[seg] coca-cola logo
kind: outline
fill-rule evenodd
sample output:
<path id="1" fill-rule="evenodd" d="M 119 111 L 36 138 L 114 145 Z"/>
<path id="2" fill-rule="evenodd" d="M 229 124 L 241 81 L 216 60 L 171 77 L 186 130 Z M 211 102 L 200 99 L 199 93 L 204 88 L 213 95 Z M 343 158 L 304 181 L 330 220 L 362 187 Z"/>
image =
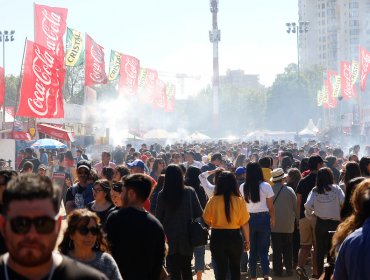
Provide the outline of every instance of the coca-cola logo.
<path id="1" fill-rule="evenodd" d="M 130 93 L 134 93 L 136 90 L 137 81 L 138 77 L 138 72 L 139 64 L 137 60 L 133 58 L 127 57 L 126 60 L 124 67 L 126 75 L 126 81 L 125 86 L 126 84 L 127 89 Z"/>
<path id="2" fill-rule="evenodd" d="M 54 63 L 55 61 L 53 57 L 45 49 L 44 54 L 37 45 L 34 45 L 34 52 L 35 56 L 32 62 L 32 70 L 35 77 L 35 90 L 32 97 L 27 99 L 28 105 L 31 111 L 36 114 L 40 116 L 44 116 L 48 114 L 49 110 L 48 106 L 50 98 L 55 98 L 59 93 L 59 81 L 57 76 L 55 67 Z"/>
<path id="3" fill-rule="evenodd" d="M 47 48 L 51 49 L 54 53 L 55 54 L 59 56 L 59 51 L 64 48 L 61 48 L 60 46 L 62 39 L 63 33 L 62 35 L 61 26 L 62 17 L 56 13 L 53 12 L 49 13 L 49 11 L 43 8 L 42 13 L 43 17 L 41 21 L 43 33 L 45 34 L 46 38 L 46 44 Z"/>
<path id="4" fill-rule="evenodd" d="M 93 66 L 92 73 L 90 73 L 90 77 L 93 81 L 97 83 L 101 83 L 105 81 L 106 77 L 104 70 L 104 54 L 101 47 L 99 46 L 95 43 L 93 43 L 91 47 L 91 55 L 94 61 L 93 62 Z"/>

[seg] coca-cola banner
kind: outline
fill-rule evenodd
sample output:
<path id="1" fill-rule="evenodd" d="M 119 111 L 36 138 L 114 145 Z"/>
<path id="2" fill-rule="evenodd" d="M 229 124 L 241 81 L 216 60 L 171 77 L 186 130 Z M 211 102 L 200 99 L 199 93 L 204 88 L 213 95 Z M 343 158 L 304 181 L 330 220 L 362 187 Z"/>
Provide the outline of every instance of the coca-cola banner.
<path id="1" fill-rule="evenodd" d="M 35 4 L 34 9 L 35 15 L 35 43 L 39 44 L 53 51 L 52 54 L 56 56 L 62 64 L 64 61 L 64 52 L 63 37 L 66 31 L 66 21 L 67 17 L 68 9 Z"/>
<path id="2" fill-rule="evenodd" d="M 165 82 L 159 79 L 157 79 L 155 95 L 153 97 L 153 106 L 157 108 L 165 109 L 167 106 L 166 86 Z"/>
<path id="3" fill-rule="evenodd" d="M 369 67 L 370 59 L 370 52 L 369 52 L 365 49 L 361 47 L 360 46 L 359 52 L 360 52 L 359 56 L 360 72 L 360 89 L 361 91 L 365 91 L 366 87 L 366 83 L 369 71 L 370 71 Z"/>
<path id="4" fill-rule="evenodd" d="M 0 105 L 1 107 L 4 103 L 5 93 L 5 73 L 4 68 L 0 67 Z"/>
<path id="5" fill-rule="evenodd" d="M 85 68 L 85 86 L 92 86 L 98 84 L 107 84 L 107 76 L 105 72 L 104 48 L 97 44 L 90 36 L 86 34 Z"/>
<path id="6" fill-rule="evenodd" d="M 64 114 L 62 90 L 65 75 L 65 71 L 63 68 L 63 63 L 60 63 L 53 51 L 31 41 L 27 41 L 26 58 L 25 56 L 24 72 L 21 89 L 19 107 L 17 112 L 17 116 L 21 116 L 39 118 L 63 118 Z"/>
<path id="7" fill-rule="evenodd" d="M 119 83 L 120 93 L 126 95 L 133 96 L 131 95 L 136 95 L 138 91 L 138 82 L 140 66 L 140 62 L 137 58 L 127 55 L 122 54 L 121 58 L 120 69 L 120 76 Z"/>
<path id="8" fill-rule="evenodd" d="M 327 95 L 327 98 L 325 98 L 324 107 L 326 109 L 330 109 L 335 108 L 337 103 L 337 99 L 336 98 L 332 96 L 332 92 L 329 92 L 329 83 L 326 79 L 324 82 L 323 92 L 324 90 L 325 95 Z"/>
<path id="9" fill-rule="evenodd" d="M 174 111 L 175 99 L 176 91 L 176 87 L 175 85 L 171 83 L 167 83 L 166 88 L 166 106 L 164 109 L 164 111 L 168 112 L 172 112 Z"/>
<path id="10" fill-rule="evenodd" d="M 145 103 L 153 104 L 153 99 L 156 93 L 158 76 L 158 72 L 156 70 L 147 68 L 141 68 L 140 71 L 139 85 L 140 99 Z"/>
<path id="11" fill-rule="evenodd" d="M 356 96 L 356 94 L 354 84 L 352 81 L 352 66 L 351 62 L 346 61 L 342 61 L 340 65 L 341 77 L 341 89 L 342 97 L 345 99 L 350 99 Z"/>

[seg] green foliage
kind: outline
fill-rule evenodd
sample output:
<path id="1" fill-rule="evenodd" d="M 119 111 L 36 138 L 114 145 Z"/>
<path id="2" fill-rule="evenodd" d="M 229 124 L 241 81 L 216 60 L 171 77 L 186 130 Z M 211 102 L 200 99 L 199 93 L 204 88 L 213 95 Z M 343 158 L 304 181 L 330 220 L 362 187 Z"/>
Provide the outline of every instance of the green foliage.
<path id="1" fill-rule="evenodd" d="M 18 76 L 10 75 L 5 77 L 5 85 L 6 91 L 5 106 L 8 107 L 15 107 L 16 103 L 17 93 L 18 95 L 19 89 L 18 91 L 19 78 Z"/>
<path id="2" fill-rule="evenodd" d="M 79 104 L 82 105 L 84 101 L 84 83 L 85 69 L 83 63 L 82 65 L 74 67 L 70 67 L 66 66 L 66 74 L 65 81 L 63 89 L 63 94 L 64 98 L 67 103 Z"/>

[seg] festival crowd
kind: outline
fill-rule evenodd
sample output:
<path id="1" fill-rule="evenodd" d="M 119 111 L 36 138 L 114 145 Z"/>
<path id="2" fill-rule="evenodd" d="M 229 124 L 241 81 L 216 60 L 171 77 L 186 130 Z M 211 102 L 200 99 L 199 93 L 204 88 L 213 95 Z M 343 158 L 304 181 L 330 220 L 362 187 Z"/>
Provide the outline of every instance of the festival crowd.
<path id="1" fill-rule="evenodd" d="M 129 143 L 124 147 L 118 146 L 112 151 L 103 151 L 98 162 L 91 161 L 82 148 L 71 150 L 39 150 L 38 154 L 30 148 L 20 151 L 16 161 L 16 170 L 0 170 L 0 279 L 12 280 L 35 279 L 98 279 L 123 280 L 168 279 L 179 280 L 202 279 L 204 271 L 212 266 L 217 280 L 238 279 L 245 273 L 253 280 L 259 276 L 267 279 L 297 275 L 299 280 L 318 279 L 370 279 L 370 149 L 356 145 L 347 150 L 325 143 L 310 141 L 299 146 L 295 143 L 282 141 L 265 144 L 257 141 L 232 143 L 221 141 L 208 143 L 161 145 L 141 145 L 138 150 Z M 205 251 L 208 242 L 212 257 L 211 263 L 205 263 Z M 272 268 L 268 258 L 272 251 Z M 66 215 L 61 214 L 61 204 L 64 208 Z"/>

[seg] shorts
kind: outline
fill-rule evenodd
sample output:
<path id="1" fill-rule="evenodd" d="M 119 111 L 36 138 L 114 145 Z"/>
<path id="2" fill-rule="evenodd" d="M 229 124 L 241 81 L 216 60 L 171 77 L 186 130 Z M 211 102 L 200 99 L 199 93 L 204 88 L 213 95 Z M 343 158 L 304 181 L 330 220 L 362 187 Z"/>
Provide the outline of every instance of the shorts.
<path id="1" fill-rule="evenodd" d="M 316 218 L 314 215 L 313 217 L 309 219 L 306 217 L 300 219 L 299 222 L 300 244 L 301 245 L 315 245 L 315 230 Z"/>

